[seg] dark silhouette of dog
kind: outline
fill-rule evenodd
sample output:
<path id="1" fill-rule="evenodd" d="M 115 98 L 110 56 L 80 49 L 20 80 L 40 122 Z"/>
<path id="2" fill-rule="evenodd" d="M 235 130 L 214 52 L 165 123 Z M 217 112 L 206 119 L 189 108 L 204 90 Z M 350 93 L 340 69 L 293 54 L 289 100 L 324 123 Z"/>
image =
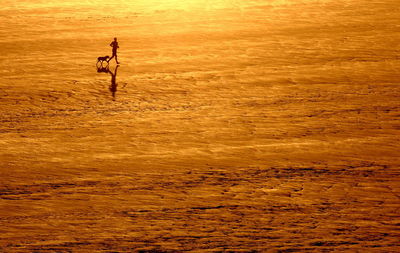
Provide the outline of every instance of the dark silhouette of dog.
<path id="1" fill-rule="evenodd" d="M 99 63 L 100 61 L 101 64 L 105 61 L 108 63 L 107 59 L 108 61 L 108 58 L 111 58 L 109 56 L 105 56 L 103 57 L 98 57 L 97 60 L 98 60 L 97 63 Z"/>

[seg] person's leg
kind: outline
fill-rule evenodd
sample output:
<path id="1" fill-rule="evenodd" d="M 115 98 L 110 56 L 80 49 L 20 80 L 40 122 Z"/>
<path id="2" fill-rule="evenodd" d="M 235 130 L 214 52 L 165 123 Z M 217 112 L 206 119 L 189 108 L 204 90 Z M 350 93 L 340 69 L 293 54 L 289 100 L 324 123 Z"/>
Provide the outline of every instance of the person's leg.
<path id="1" fill-rule="evenodd" d="M 115 54 L 115 59 L 117 64 L 119 64 L 118 60 L 117 59 L 117 54 Z"/>
<path id="2" fill-rule="evenodd" d="M 114 54 L 113 52 L 111 59 L 110 57 L 107 61 L 108 62 L 112 61 L 110 60 L 113 59 L 115 55 Z"/>

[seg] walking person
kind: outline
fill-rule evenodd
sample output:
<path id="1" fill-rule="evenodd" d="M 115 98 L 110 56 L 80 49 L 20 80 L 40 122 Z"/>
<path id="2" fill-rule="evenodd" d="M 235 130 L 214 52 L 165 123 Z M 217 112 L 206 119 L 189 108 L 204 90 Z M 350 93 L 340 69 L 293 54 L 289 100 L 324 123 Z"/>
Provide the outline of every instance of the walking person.
<path id="1" fill-rule="evenodd" d="M 111 42 L 110 45 L 112 48 L 112 54 L 111 58 L 109 58 L 107 62 L 108 62 L 115 57 L 116 63 L 119 64 L 118 60 L 117 59 L 117 49 L 119 48 L 116 36 L 114 39 L 115 40 Z"/>

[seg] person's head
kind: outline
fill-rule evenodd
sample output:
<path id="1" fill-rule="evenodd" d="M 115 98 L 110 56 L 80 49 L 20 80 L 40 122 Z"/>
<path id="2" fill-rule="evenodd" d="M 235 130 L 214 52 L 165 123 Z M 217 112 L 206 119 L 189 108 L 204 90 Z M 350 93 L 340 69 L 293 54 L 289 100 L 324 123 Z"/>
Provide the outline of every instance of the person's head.
<path id="1" fill-rule="evenodd" d="M 118 38 L 114 37 L 114 41 L 117 41 L 117 39 Z"/>

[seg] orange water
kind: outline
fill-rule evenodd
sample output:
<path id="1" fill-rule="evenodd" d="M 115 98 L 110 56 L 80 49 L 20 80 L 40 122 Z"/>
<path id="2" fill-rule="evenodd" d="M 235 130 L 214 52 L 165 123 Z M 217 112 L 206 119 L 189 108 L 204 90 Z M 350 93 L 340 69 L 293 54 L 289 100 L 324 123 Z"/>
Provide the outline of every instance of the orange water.
<path id="1" fill-rule="evenodd" d="M 242 152 L 251 154 L 246 163 L 264 163 L 267 159 L 262 154 L 277 152 L 274 148 L 277 143 L 320 143 L 321 139 L 346 140 L 355 136 L 361 140 L 367 135 L 380 136 L 380 131 L 375 127 L 383 121 L 391 127 L 394 123 L 392 118 L 376 119 L 373 109 L 392 105 L 396 91 L 391 87 L 397 83 L 399 47 L 398 16 L 397 1 L 366 0 L 316 1 L 202 1 L 198 0 L 186 1 L 3 1 L 0 10 L 0 81 L 2 125 L 3 131 L 9 135 L 3 136 L 3 153 L 5 161 L 12 161 L 10 154 L 33 162 L 37 157 L 24 154 L 37 147 L 19 135 L 19 132 L 43 130 L 45 136 L 59 136 L 51 141 L 28 135 L 37 142 L 44 157 L 67 158 L 76 163 L 70 152 L 76 149 L 81 155 L 87 152 L 102 156 L 107 146 L 119 144 L 121 151 L 115 151 L 115 157 L 132 157 L 143 152 L 154 156 L 180 154 L 202 154 L 201 163 L 207 163 L 207 159 L 228 155 L 227 165 L 238 163 L 231 158 Z M 114 37 L 118 37 L 120 48 L 118 54 L 121 62 L 116 79 L 118 86 L 114 96 L 110 90 L 111 74 L 96 72 L 96 57 L 112 54 L 109 44 Z M 341 136 L 321 132 L 302 137 L 310 129 L 331 129 L 337 122 L 336 118 L 324 118 L 322 111 L 337 111 L 336 116 L 352 113 L 346 126 L 336 126 Z M 136 146 L 124 137 L 134 138 L 138 126 L 148 138 Z M 80 145 L 80 130 L 93 138 L 88 146 Z M 120 140 L 114 144 L 109 132 L 102 130 L 105 123 Z M 89 164 L 96 158 L 89 156 L 81 158 Z M 356 112 L 362 110 L 369 113 L 362 119 Z M 319 115 L 323 118 L 311 120 L 306 115 Z M 193 137 L 195 133 L 200 133 L 202 142 Z M 61 147 L 60 153 L 53 153 L 54 147 Z M 96 133 L 89 132 L 90 127 L 98 128 Z M 359 132 L 360 123 L 368 126 Z M 114 71 L 116 64 L 112 61 L 110 69 Z M 253 146 L 261 153 L 252 153 Z M 108 117 L 113 112 L 118 118 Z"/>

